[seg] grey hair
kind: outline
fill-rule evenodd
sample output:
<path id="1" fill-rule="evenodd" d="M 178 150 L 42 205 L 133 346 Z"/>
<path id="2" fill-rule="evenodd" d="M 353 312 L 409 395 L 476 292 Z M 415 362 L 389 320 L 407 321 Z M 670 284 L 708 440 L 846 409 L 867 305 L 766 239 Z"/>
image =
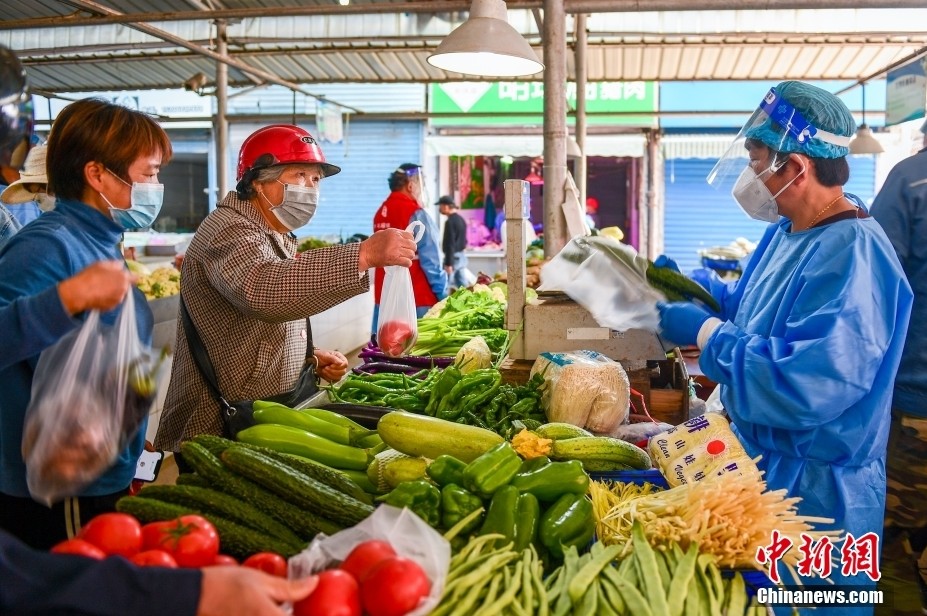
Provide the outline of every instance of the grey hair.
<path id="1" fill-rule="evenodd" d="M 274 165 L 261 168 L 255 172 L 249 170 L 238 184 L 236 188 L 239 199 L 244 200 L 249 200 L 255 197 L 257 194 L 252 182 L 268 182 L 276 180 L 283 174 L 288 165 Z"/>

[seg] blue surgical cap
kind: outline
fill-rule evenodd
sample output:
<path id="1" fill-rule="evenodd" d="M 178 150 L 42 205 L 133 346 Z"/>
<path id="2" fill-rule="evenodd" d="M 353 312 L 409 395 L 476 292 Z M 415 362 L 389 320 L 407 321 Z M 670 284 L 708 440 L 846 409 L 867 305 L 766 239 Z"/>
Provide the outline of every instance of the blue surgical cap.
<path id="1" fill-rule="evenodd" d="M 776 93 L 787 101 L 809 122 L 816 128 L 841 136 L 850 137 L 855 133 L 856 124 L 851 113 L 842 100 L 830 92 L 810 84 L 798 81 L 783 81 L 775 87 Z M 844 157 L 849 154 L 849 148 L 829 143 L 818 138 L 812 138 L 801 144 L 792 134 L 784 134 L 784 130 L 770 118 L 746 133 L 748 138 L 757 140 L 778 151 L 785 153 L 800 153 L 810 157 L 831 159 Z"/>

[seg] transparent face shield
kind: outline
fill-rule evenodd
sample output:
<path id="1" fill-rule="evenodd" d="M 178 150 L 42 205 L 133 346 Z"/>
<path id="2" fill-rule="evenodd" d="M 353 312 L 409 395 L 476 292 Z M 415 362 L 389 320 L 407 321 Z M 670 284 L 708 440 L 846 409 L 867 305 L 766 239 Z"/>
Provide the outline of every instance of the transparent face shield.
<path id="1" fill-rule="evenodd" d="M 424 175 L 423 171 L 421 167 L 418 167 L 407 170 L 406 174 L 409 179 L 410 185 L 414 195 L 420 206 L 424 208 L 430 201 L 428 198 Z"/>
<path id="2" fill-rule="evenodd" d="M 765 178 L 784 163 L 785 156 L 777 158 L 771 155 L 776 152 L 798 153 L 813 157 L 811 150 L 816 140 L 848 148 L 850 138 L 817 128 L 808 121 L 786 100 L 772 88 L 766 95 L 760 105 L 741 129 L 725 153 L 718 161 L 707 177 L 707 182 L 715 188 L 732 189 L 748 163 L 759 178 Z"/>

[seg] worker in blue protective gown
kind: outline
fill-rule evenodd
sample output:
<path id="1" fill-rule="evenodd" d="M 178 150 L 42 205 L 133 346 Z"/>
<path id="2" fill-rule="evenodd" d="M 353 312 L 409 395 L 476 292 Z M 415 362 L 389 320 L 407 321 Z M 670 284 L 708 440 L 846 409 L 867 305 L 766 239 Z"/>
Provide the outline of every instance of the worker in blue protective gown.
<path id="1" fill-rule="evenodd" d="M 721 399 L 740 440 L 752 457 L 761 456 L 760 466 L 770 489 L 786 489 L 790 496 L 800 497 L 799 514 L 833 518 L 835 523 L 817 528 L 844 530 L 858 538 L 869 533 L 881 534 L 886 487 L 885 460 L 893 382 L 903 348 L 913 295 L 889 240 L 856 198 L 842 191 L 850 173 L 845 158 L 856 125 L 844 104 L 832 94 L 803 82 L 787 81 L 773 88 L 708 177 L 717 186 L 735 178 L 732 195 L 748 216 L 771 222 L 739 281 L 726 285 L 715 277 L 705 283 L 722 307 L 718 314 L 690 302 L 660 304 L 662 336 L 679 344 L 696 344 L 701 348 L 700 369 L 721 386 Z M 831 553 L 834 568 L 828 579 L 839 585 L 876 586 L 865 571 L 851 576 L 841 576 L 841 539 Z M 839 615 L 872 613 L 872 606 L 850 609 L 839 605 Z M 828 584 L 819 578 L 802 577 L 801 584 Z M 780 567 L 784 583 L 791 583 L 791 575 Z M 827 614 L 827 608 L 808 613 Z"/>

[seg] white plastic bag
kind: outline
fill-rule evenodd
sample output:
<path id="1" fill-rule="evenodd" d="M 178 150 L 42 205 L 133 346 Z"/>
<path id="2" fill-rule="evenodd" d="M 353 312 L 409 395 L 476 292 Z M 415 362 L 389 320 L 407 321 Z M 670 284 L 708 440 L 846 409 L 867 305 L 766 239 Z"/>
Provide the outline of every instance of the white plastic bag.
<path id="1" fill-rule="evenodd" d="M 383 540 L 389 542 L 399 556 L 411 559 L 420 565 L 432 584 L 429 594 L 408 616 L 425 616 L 436 607 L 443 593 L 451 557 L 450 545 L 441 535 L 415 514 L 406 508 L 401 509 L 387 505 L 379 505 L 371 515 L 356 525 L 329 536 L 320 533 L 304 551 L 289 559 L 289 579 L 301 579 L 335 566 L 345 559 L 354 547 L 368 540 Z"/>
<path id="2" fill-rule="evenodd" d="M 377 345 L 383 353 L 391 357 L 398 357 L 406 353 L 417 341 L 417 317 L 414 293 L 409 268 L 398 266 L 389 266 L 385 268 L 385 275 L 379 307 L 376 330 Z M 413 221 L 406 230 L 414 233 L 416 243 L 420 240 L 425 228 L 421 221 Z"/>
<path id="3" fill-rule="evenodd" d="M 120 452 L 135 435 L 155 400 L 158 380 L 157 373 L 163 358 L 154 358 L 138 337 L 134 304 L 134 293 L 129 292 L 114 325 L 102 323 L 99 311 L 91 311 L 82 325 L 42 353 L 37 365 L 24 423 L 22 453 L 27 469 L 27 483 L 30 493 L 35 500 L 49 505 L 66 497 L 77 495 L 111 466 Z"/>
<path id="4" fill-rule="evenodd" d="M 660 322 L 656 302 L 665 300 L 662 294 L 650 287 L 646 279 L 647 259 L 639 256 L 634 248 L 605 236 L 574 237 L 541 271 L 541 291 L 553 290 L 562 291 L 589 311 L 599 325 L 620 331 L 634 328 L 655 330 Z"/>

